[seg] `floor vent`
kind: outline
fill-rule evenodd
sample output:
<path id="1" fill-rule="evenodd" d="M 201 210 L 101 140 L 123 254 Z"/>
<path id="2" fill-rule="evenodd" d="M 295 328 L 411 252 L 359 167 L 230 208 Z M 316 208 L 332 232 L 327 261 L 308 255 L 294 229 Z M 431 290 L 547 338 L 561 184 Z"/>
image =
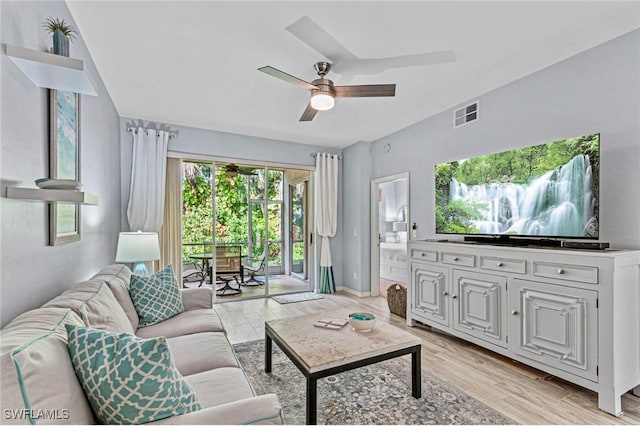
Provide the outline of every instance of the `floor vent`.
<path id="1" fill-rule="evenodd" d="M 454 128 L 456 128 L 477 120 L 479 116 L 479 105 L 478 101 L 476 101 L 464 107 L 458 109 L 454 111 Z"/>

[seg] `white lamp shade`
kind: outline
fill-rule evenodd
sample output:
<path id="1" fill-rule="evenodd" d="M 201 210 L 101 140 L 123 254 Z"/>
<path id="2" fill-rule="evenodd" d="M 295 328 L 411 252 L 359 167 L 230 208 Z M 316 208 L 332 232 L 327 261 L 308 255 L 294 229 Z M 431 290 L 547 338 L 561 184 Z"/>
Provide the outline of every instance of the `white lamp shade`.
<path id="1" fill-rule="evenodd" d="M 160 255 L 158 234 L 154 232 L 120 232 L 119 237 L 115 262 L 136 262 L 156 260 L 160 259 Z"/>

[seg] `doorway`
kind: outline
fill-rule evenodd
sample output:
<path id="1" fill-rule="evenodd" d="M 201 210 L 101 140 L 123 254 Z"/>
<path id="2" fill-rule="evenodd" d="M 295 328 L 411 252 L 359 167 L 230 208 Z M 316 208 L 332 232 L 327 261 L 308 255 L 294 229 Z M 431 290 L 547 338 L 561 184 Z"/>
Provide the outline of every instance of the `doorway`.
<path id="1" fill-rule="evenodd" d="M 185 160 L 183 178 L 183 263 L 201 273 L 192 275 L 192 281 L 185 286 L 213 286 L 216 290 L 216 302 L 263 297 L 280 294 L 308 291 L 313 288 L 308 272 L 309 248 L 306 237 L 308 218 L 308 207 L 310 170 L 291 169 L 254 164 L 242 164 Z"/>
<path id="2" fill-rule="evenodd" d="M 371 234 L 372 238 L 371 255 L 371 295 L 386 297 L 387 288 L 395 283 L 407 284 L 408 274 L 407 242 L 409 238 L 410 211 L 409 207 L 409 172 L 371 180 Z"/>

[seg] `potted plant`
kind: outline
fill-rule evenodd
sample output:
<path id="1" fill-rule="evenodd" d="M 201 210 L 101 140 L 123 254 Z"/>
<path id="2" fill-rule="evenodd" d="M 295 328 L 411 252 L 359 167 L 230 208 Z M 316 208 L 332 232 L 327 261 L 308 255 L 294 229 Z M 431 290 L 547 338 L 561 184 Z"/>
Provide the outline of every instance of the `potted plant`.
<path id="1" fill-rule="evenodd" d="M 53 53 L 58 55 L 69 56 L 69 41 L 74 39 L 77 33 L 74 27 L 69 24 L 63 19 L 49 17 L 43 24 L 45 28 L 53 37 Z"/>

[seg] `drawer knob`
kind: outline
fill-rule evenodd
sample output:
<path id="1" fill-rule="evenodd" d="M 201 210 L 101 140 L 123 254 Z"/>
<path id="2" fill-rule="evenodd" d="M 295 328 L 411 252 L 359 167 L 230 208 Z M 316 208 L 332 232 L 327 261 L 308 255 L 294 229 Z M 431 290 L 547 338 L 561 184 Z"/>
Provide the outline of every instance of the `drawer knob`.
<path id="1" fill-rule="evenodd" d="M 512 315 L 516 316 L 520 313 L 516 310 L 514 310 L 510 313 L 512 313 Z"/>
<path id="2" fill-rule="evenodd" d="M 453 294 L 455 295 L 452 295 L 452 299 L 457 299 L 457 295 Z"/>
<path id="3" fill-rule="evenodd" d="M 457 261 L 460 259 L 458 257 L 454 257 L 453 260 L 453 261 Z"/>
<path id="4" fill-rule="evenodd" d="M 426 253 L 421 253 L 421 256 L 424 257 L 426 256 Z"/>
<path id="5" fill-rule="evenodd" d="M 557 271 L 557 273 L 561 275 L 565 273 L 565 270 L 561 268 L 560 267 Z"/>
<path id="6" fill-rule="evenodd" d="M 444 295 L 442 296 L 448 296 L 448 292 L 446 291 L 445 290 L 442 294 Z"/>
<path id="7" fill-rule="evenodd" d="M 503 262 L 499 261 L 498 261 L 496 265 L 499 267 L 502 267 L 503 266 Z"/>

